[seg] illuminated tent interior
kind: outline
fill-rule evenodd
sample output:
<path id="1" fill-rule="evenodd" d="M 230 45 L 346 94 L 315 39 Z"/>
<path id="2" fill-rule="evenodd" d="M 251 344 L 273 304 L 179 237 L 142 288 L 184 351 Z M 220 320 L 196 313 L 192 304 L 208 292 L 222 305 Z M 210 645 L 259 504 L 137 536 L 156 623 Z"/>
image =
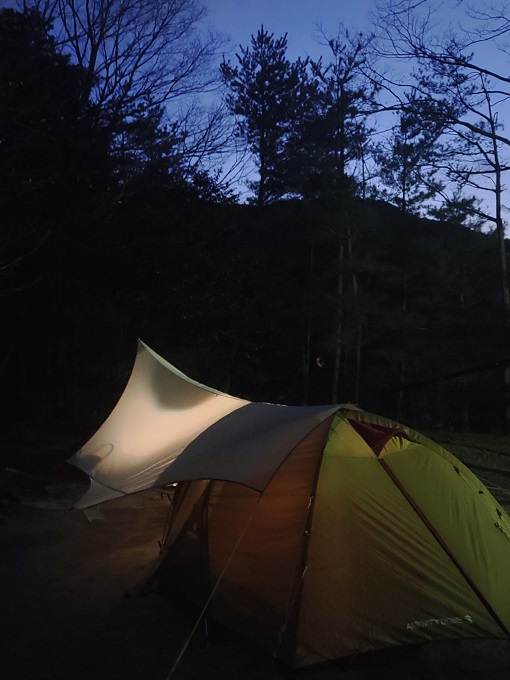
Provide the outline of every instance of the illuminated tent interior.
<path id="1" fill-rule="evenodd" d="M 482 483 L 454 456 L 416 431 L 351 406 L 295 407 L 250 402 L 215 391 L 187 378 L 142 342 L 127 388 L 106 423 L 70 461 L 91 476 L 91 488 L 77 506 L 82 508 L 140 490 L 177 483 L 160 564 L 154 579 L 207 610 L 207 615 L 239 631 L 293 667 L 302 667 L 372 650 L 436 640 L 510 637 L 510 519 Z"/>

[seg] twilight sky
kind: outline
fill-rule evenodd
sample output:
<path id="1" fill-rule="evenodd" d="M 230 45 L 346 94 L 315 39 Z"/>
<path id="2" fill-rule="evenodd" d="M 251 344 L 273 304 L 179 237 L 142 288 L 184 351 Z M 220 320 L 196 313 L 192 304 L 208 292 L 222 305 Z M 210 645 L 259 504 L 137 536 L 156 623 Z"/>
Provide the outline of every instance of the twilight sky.
<path id="1" fill-rule="evenodd" d="M 251 34 L 256 34 L 262 23 L 266 30 L 278 37 L 288 34 L 288 56 L 292 61 L 299 56 L 318 56 L 320 48 L 315 36 L 318 32 L 318 25 L 322 24 L 326 33 L 336 35 L 339 23 L 343 23 L 348 28 L 360 29 L 367 26 L 367 18 L 374 5 L 374 0 L 202 0 L 208 10 L 208 21 L 212 28 L 230 37 L 234 53 L 240 44 L 244 47 L 249 46 Z"/>
<path id="2" fill-rule="evenodd" d="M 252 34 L 256 34 L 261 25 L 277 38 L 287 33 L 288 43 L 287 56 L 292 61 L 299 56 L 317 58 L 322 54 L 329 56 L 329 49 L 320 46 L 319 25 L 328 36 L 336 36 L 340 24 L 354 31 L 373 32 L 369 16 L 375 13 L 376 0 L 200 0 L 208 9 L 207 25 L 230 38 L 230 49 L 225 50 L 225 56 L 236 64 L 235 54 L 240 46 L 249 47 Z M 440 13 L 433 16 L 433 22 L 440 38 L 450 28 L 458 32 L 461 27 L 469 27 L 466 11 L 473 6 L 479 10 L 491 4 L 492 0 L 440 0 L 431 4 L 442 9 Z M 508 62 L 508 55 L 501 54 L 494 43 L 482 43 L 475 46 L 476 62 L 483 66 L 501 71 Z M 499 106 L 500 123 L 510 120 L 510 106 Z M 407 71 L 405 62 L 393 62 L 392 66 L 399 70 Z"/>

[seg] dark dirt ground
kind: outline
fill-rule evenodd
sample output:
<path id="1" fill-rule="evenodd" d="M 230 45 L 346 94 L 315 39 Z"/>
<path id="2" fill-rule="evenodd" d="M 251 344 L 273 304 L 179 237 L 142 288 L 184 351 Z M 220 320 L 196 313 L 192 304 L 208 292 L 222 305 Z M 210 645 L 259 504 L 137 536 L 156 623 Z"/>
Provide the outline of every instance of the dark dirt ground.
<path id="1" fill-rule="evenodd" d="M 62 461 L 75 450 L 71 440 L 46 450 L 38 449 L 35 435 L 31 443 L 15 446 L 4 439 L 0 475 L 0 680 L 166 680 L 195 622 L 196 613 L 155 593 L 140 597 L 139 590 L 154 567 L 169 506 L 169 499 L 154 490 L 116 500 L 88 512 L 68 510 L 89 485 L 84 475 Z M 510 680 L 510 646 L 507 642 L 476 641 L 411 647 L 302 672 L 296 677 L 312 680 L 477 680 Z M 196 633 L 172 676 L 173 680 L 233 680 L 239 678 L 266 680 L 292 677 L 247 642 L 210 623 L 207 643 L 201 630 Z"/>

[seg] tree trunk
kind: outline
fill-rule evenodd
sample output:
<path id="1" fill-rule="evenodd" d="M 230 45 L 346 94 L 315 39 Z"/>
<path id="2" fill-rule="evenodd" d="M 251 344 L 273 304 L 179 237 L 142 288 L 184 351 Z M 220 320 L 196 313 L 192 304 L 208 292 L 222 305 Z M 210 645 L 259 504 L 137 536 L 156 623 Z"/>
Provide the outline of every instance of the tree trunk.
<path id="1" fill-rule="evenodd" d="M 503 189 L 502 178 L 502 167 L 500 162 L 498 144 L 496 136 L 496 122 L 492 114 L 490 98 L 487 98 L 492 137 L 492 146 L 494 161 L 495 179 L 496 229 L 499 247 L 504 323 L 504 345 L 508 352 L 510 345 L 510 290 L 505 240 L 505 231 L 502 213 L 502 193 Z M 504 430 L 505 434 L 510 435 L 510 359 L 505 363 L 503 371 L 504 401 L 503 406 L 504 412 L 503 416 Z"/>
<path id="2" fill-rule="evenodd" d="M 496 220 L 499 245 L 501 278 L 503 303 L 504 311 L 504 346 L 507 352 L 510 352 L 510 291 L 508 277 L 508 272 L 505 239 L 504 225 L 501 212 L 501 181 L 500 172 L 496 173 L 496 184 L 499 185 L 499 190 L 496 195 L 497 211 Z M 504 421 L 504 430 L 505 434 L 510 435 L 510 359 L 505 363 L 503 373 L 504 397 L 504 413 L 503 417 Z"/>
<path id="3" fill-rule="evenodd" d="M 314 241 L 312 237 L 310 245 L 309 272 L 308 289 L 308 298 L 306 308 L 306 329 L 305 344 L 303 354 L 304 395 L 303 403 L 304 405 L 308 404 L 309 390 L 310 363 L 311 355 L 311 300 L 314 258 Z"/>
<path id="4" fill-rule="evenodd" d="M 402 353 L 400 365 L 399 386 L 397 405 L 397 421 L 402 421 L 403 417 L 402 408 L 404 387 L 406 368 L 406 349 L 405 334 L 403 337 L 402 349 Z M 402 310 L 405 316 L 407 313 L 407 306 L 408 291 L 407 282 L 407 272 L 404 268 Z"/>
<path id="5" fill-rule="evenodd" d="M 361 318 L 359 304 L 359 295 L 357 279 L 357 275 L 353 265 L 352 244 L 352 234 L 350 226 L 348 228 L 348 251 L 349 263 L 351 271 L 351 282 L 353 295 L 355 315 L 356 333 L 356 344 L 355 355 L 356 359 L 353 398 L 354 403 L 358 404 L 360 395 L 361 356 L 361 341 L 362 333 Z"/>
<path id="6" fill-rule="evenodd" d="M 336 293 L 337 297 L 335 340 L 335 352 L 332 381 L 331 401 L 334 405 L 338 400 L 338 387 L 341 361 L 342 347 L 342 333 L 343 311 L 343 279 L 344 257 L 344 245 L 343 238 L 340 237 L 338 256 L 338 270 L 337 289 Z"/>

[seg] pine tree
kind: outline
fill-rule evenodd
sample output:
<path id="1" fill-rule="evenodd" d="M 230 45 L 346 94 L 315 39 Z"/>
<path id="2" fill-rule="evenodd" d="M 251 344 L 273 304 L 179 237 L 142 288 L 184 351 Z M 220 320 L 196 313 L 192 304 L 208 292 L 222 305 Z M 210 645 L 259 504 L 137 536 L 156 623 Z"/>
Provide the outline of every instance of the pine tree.
<path id="1" fill-rule="evenodd" d="M 396 9 L 393 3 L 385 2 L 380 8 L 384 14 L 381 19 L 389 39 L 389 55 L 408 62 L 412 59 L 418 66 L 416 81 L 424 100 L 442 108 L 446 125 L 453 138 L 457 137 L 461 159 L 460 166 L 453 163 L 446 169 L 454 181 L 492 194 L 493 204 L 485 214 L 478 210 L 474 212 L 494 224 L 498 241 L 502 300 L 502 347 L 507 348 L 510 341 L 510 292 L 503 212 L 504 173 L 510 169 L 506 156 L 510 149 L 510 139 L 504 132 L 499 115 L 510 94 L 510 80 L 504 68 L 486 67 L 486 59 L 480 60 L 472 50 L 492 43 L 508 54 L 506 40 L 510 32 L 507 12 L 468 10 L 469 31 L 461 23 L 456 31 L 447 31 L 439 37 L 433 19 L 438 6 L 433 3 L 415 3 L 410 0 L 403 0 Z M 510 433 L 510 361 L 504 360 L 504 412 L 505 430 Z"/>
<path id="2" fill-rule="evenodd" d="M 246 142 L 254 158 L 259 175 L 258 181 L 252 183 L 258 205 L 263 206 L 285 195 L 289 190 L 288 173 L 288 142 L 299 120 L 303 116 L 309 101 L 310 82 L 307 73 L 307 60 L 299 59 L 292 64 L 286 57 L 287 36 L 276 38 L 262 27 L 256 36 L 252 36 L 251 47 L 242 48 L 237 55 L 238 65 L 234 66 L 225 60 L 221 66 L 221 73 L 229 91 L 227 103 L 231 112 L 238 117 L 237 132 Z"/>
<path id="3" fill-rule="evenodd" d="M 333 355 L 331 366 L 331 400 L 338 400 L 341 367 L 347 351 L 351 351 L 355 367 L 350 398 L 359 399 L 361 366 L 362 318 L 358 280 L 358 268 L 355 246 L 358 218 L 356 214 L 357 194 L 363 185 L 364 150 L 369 145 L 371 130 L 366 120 L 373 109 L 378 87 L 372 84 L 364 72 L 371 38 L 344 32 L 332 38 L 325 38 L 330 51 L 330 62 L 310 62 L 314 83 L 310 105 L 293 138 L 296 150 L 291 178 L 295 183 L 295 190 L 307 200 L 313 212 L 316 232 L 312 237 L 311 250 L 315 237 L 318 241 L 327 240 L 330 244 L 330 253 L 335 269 L 334 280 L 329 283 L 332 300 L 330 342 L 329 352 Z"/>
<path id="4" fill-rule="evenodd" d="M 436 116 L 430 110 L 430 103 L 414 91 L 407 95 L 397 115 L 397 120 L 390 138 L 388 148 L 384 148 L 379 151 L 380 177 L 386 188 L 384 192 L 388 199 L 400 208 L 403 212 L 415 214 L 419 213 L 426 201 L 434 197 L 442 186 L 437 177 L 437 167 L 435 163 L 440 152 L 438 140 L 444 130 L 444 124 L 441 118 Z"/>
<path id="5" fill-rule="evenodd" d="M 346 31 L 338 36 L 325 39 L 330 51 L 330 61 L 311 61 L 311 69 L 314 80 L 314 87 L 307 116 L 303 118 L 296 139 L 296 146 L 299 150 L 295 158 L 297 169 L 296 175 L 297 187 L 305 195 L 317 196 L 323 191 L 327 196 L 335 185 L 345 186 L 344 178 L 358 176 L 363 182 L 363 172 L 357 172 L 363 161 L 363 155 L 369 141 L 372 130 L 367 123 L 368 116 L 374 111 L 374 101 L 378 88 L 364 75 L 370 38 L 359 35 L 353 36 Z"/>

